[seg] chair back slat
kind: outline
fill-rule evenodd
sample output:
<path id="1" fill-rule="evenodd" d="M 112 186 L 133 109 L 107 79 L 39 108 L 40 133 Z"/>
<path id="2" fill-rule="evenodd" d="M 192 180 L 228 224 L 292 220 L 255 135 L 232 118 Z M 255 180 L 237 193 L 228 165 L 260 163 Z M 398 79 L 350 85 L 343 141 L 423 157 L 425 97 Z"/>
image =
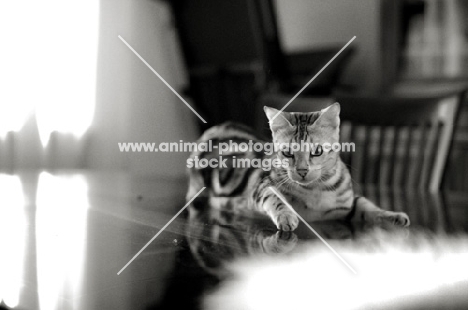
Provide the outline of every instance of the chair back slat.
<path id="1" fill-rule="evenodd" d="M 405 163 L 404 164 L 405 158 L 405 147 L 407 139 L 406 132 L 404 127 L 395 127 L 396 140 L 394 145 L 395 149 L 393 161 L 393 175 L 391 181 L 391 186 L 400 188 L 403 181 L 403 171 Z"/>
<path id="2" fill-rule="evenodd" d="M 389 176 L 387 180 L 387 185 L 391 186 L 392 184 L 393 186 L 393 181 L 395 178 L 395 167 L 396 161 L 399 142 L 399 132 L 397 127 L 391 127 L 392 136 L 391 143 L 391 149 L 389 153 Z"/>
<path id="3" fill-rule="evenodd" d="M 351 156 L 350 164 L 351 168 L 352 166 L 352 171 L 351 175 L 357 183 L 365 183 L 366 159 L 367 139 L 366 131 L 366 127 L 362 126 L 353 126 L 351 140 L 355 145 L 355 152 L 349 155 Z"/>
<path id="4" fill-rule="evenodd" d="M 418 135 L 417 142 L 415 150 L 414 159 L 414 163 L 410 174 L 410 178 L 409 185 L 413 188 L 418 187 L 418 181 L 420 183 L 423 170 L 424 159 L 425 149 L 428 133 L 428 128 L 427 124 L 421 124 L 417 129 Z"/>
<path id="5" fill-rule="evenodd" d="M 431 173 L 430 168 L 433 164 L 437 151 L 437 142 L 439 135 L 439 125 L 434 122 L 428 125 L 428 129 L 425 147 L 424 148 L 424 156 L 422 160 L 422 165 L 420 175 L 420 180 L 419 189 L 425 189 L 429 186 L 430 178 Z"/>
<path id="6" fill-rule="evenodd" d="M 375 171 L 373 177 L 373 183 L 380 184 L 381 182 L 381 176 L 383 176 L 385 172 L 384 169 L 385 154 L 386 132 L 386 127 L 381 126 L 377 128 L 378 132 L 378 137 L 381 137 L 378 140 L 377 159 L 376 157 Z"/>
<path id="7" fill-rule="evenodd" d="M 387 186 L 390 185 L 391 171 L 392 168 L 394 132 L 394 128 L 386 126 L 387 127 L 382 127 L 382 131 L 381 135 L 382 139 L 379 164 L 379 175 L 377 181 L 379 184 Z"/>
<path id="8" fill-rule="evenodd" d="M 346 143 L 352 142 L 352 131 L 354 127 L 350 122 L 343 122 L 340 127 L 340 141 Z M 351 155 L 350 157 L 350 152 L 344 152 L 340 155 L 344 163 L 348 166 L 350 165 L 350 161 Z"/>
<path id="9" fill-rule="evenodd" d="M 441 185 L 442 179 L 446 166 L 447 160 L 452 143 L 456 117 L 459 111 L 460 101 L 464 100 L 464 93 L 457 97 L 451 97 L 443 99 L 440 104 L 440 109 L 439 113 L 438 126 L 439 133 L 437 143 L 437 147 L 435 159 L 430 179 L 429 190 L 433 192 L 438 191 Z"/>
<path id="10" fill-rule="evenodd" d="M 361 164 L 362 174 L 361 178 L 361 182 L 367 184 L 372 182 L 368 182 L 368 174 L 372 169 L 372 164 L 369 164 L 373 161 L 371 160 L 372 156 L 371 151 L 370 151 L 372 143 L 371 142 L 371 130 L 370 128 L 366 126 L 362 126 L 361 128 L 363 135 L 363 154 Z"/>
<path id="11" fill-rule="evenodd" d="M 407 126 L 405 127 L 406 135 L 406 143 L 404 146 L 405 155 L 404 162 L 404 167 L 402 173 L 401 187 L 408 187 L 411 175 L 410 176 L 411 169 L 414 163 L 413 158 L 413 150 L 415 146 L 415 132 L 414 130 L 415 126 Z"/>
<path id="12" fill-rule="evenodd" d="M 369 141 L 368 146 L 367 166 L 368 168 L 366 176 L 366 183 L 377 184 L 376 180 L 376 176 L 379 172 L 379 167 L 380 145 L 380 128 L 373 126 L 368 128 L 368 137 Z"/>

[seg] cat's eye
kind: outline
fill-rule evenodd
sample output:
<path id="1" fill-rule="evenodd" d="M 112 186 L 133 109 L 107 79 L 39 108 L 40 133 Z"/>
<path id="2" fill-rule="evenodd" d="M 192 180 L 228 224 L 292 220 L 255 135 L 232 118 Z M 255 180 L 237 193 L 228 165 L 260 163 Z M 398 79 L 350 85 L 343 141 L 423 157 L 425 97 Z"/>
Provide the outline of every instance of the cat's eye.
<path id="1" fill-rule="evenodd" d="M 311 152 L 310 151 L 311 156 L 319 156 L 323 154 L 323 149 L 321 145 L 317 145 L 314 147 L 312 147 Z"/>
<path id="2" fill-rule="evenodd" d="M 294 156 L 294 155 L 291 151 L 290 149 L 284 149 L 283 151 L 282 149 L 282 154 L 286 157 L 290 158 Z"/>

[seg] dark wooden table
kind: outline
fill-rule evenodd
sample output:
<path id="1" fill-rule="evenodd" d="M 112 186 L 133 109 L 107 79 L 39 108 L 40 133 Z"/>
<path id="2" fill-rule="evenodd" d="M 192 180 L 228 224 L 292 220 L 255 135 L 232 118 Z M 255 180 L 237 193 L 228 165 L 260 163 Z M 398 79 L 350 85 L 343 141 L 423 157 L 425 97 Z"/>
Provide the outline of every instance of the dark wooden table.
<path id="1" fill-rule="evenodd" d="M 224 264 L 237 258 L 255 254 L 282 255 L 303 244 L 319 242 L 314 234 L 302 224 L 294 233 L 279 233 L 267 218 L 247 212 L 234 212 L 242 203 L 241 198 L 199 198 L 166 229 L 118 276 L 117 272 L 184 206 L 185 180 L 166 178 L 145 178 L 119 173 L 100 173 L 68 171 L 57 173 L 24 173 L 13 176 L 0 175 L 0 242 L 3 250 L 0 267 L 0 288 L 6 288 L 0 294 L 7 306 L 23 309 L 155 309 L 163 308 L 188 309 L 199 307 L 200 297 L 215 288 L 227 275 Z M 466 233 L 468 229 L 468 195 L 464 193 L 443 193 L 432 195 L 410 191 L 396 191 L 368 188 L 366 193 L 388 209 L 405 210 L 413 223 L 408 234 L 423 230 L 435 235 Z M 374 228 L 341 222 L 312 223 L 317 232 L 327 239 L 356 240 Z"/>

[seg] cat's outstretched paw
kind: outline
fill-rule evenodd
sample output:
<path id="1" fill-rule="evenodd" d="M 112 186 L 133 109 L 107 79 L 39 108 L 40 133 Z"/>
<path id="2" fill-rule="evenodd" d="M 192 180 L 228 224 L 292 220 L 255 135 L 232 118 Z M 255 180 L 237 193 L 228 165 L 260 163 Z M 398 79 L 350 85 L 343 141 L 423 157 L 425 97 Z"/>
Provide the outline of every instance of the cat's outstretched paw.
<path id="1" fill-rule="evenodd" d="M 407 214 L 402 212 L 398 212 L 384 211 L 383 213 L 377 216 L 376 221 L 377 222 L 385 222 L 390 223 L 394 225 L 406 227 L 410 225 L 410 220 Z"/>
<path id="2" fill-rule="evenodd" d="M 292 231 L 296 229 L 298 227 L 299 221 L 298 217 L 293 213 L 291 212 L 280 212 L 282 213 L 278 213 L 275 219 L 275 223 L 277 227 L 278 230 L 285 231 Z"/>
<path id="3" fill-rule="evenodd" d="M 298 241 L 297 236 L 292 232 L 279 231 L 275 234 L 263 240 L 263 248 L 266 254 L 274 254 L 287 253 L 291 251 L 296 245 Z"/>

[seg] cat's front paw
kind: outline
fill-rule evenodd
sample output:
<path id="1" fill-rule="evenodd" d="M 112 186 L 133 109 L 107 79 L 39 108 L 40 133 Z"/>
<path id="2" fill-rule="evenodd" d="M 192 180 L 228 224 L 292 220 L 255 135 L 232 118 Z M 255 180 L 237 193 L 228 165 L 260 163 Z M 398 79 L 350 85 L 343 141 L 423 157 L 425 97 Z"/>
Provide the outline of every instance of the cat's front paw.
<path id="1" fill-rule="evenodd" d="M 298 227 L 299 221 L 298 217 L 292 212 L 281 212 L 277 214 L 275 219 L 274 220 L 278 230 L 285 231 L 292 231 L 296 229 Z"/>
<path id="2" fill-rule="evenodd" d="M 266 254 L 276 254 L 287 253 L 291 251 L 296 245 L 298 241 L 297 236 L 292 232 L 279 231 L 275 234 L 263 240 L 263 248 Z"/>
<path id="3" fill-rule="evenodd" d="M 376 221 L 377 222 L 385 222 L 390 223 L 394 225 L 406 227 L 410 225 L 410 220 L 407 214 L 403 212 L 398 212 L 384 211 L 383 213 L 377 216 Z"/>

